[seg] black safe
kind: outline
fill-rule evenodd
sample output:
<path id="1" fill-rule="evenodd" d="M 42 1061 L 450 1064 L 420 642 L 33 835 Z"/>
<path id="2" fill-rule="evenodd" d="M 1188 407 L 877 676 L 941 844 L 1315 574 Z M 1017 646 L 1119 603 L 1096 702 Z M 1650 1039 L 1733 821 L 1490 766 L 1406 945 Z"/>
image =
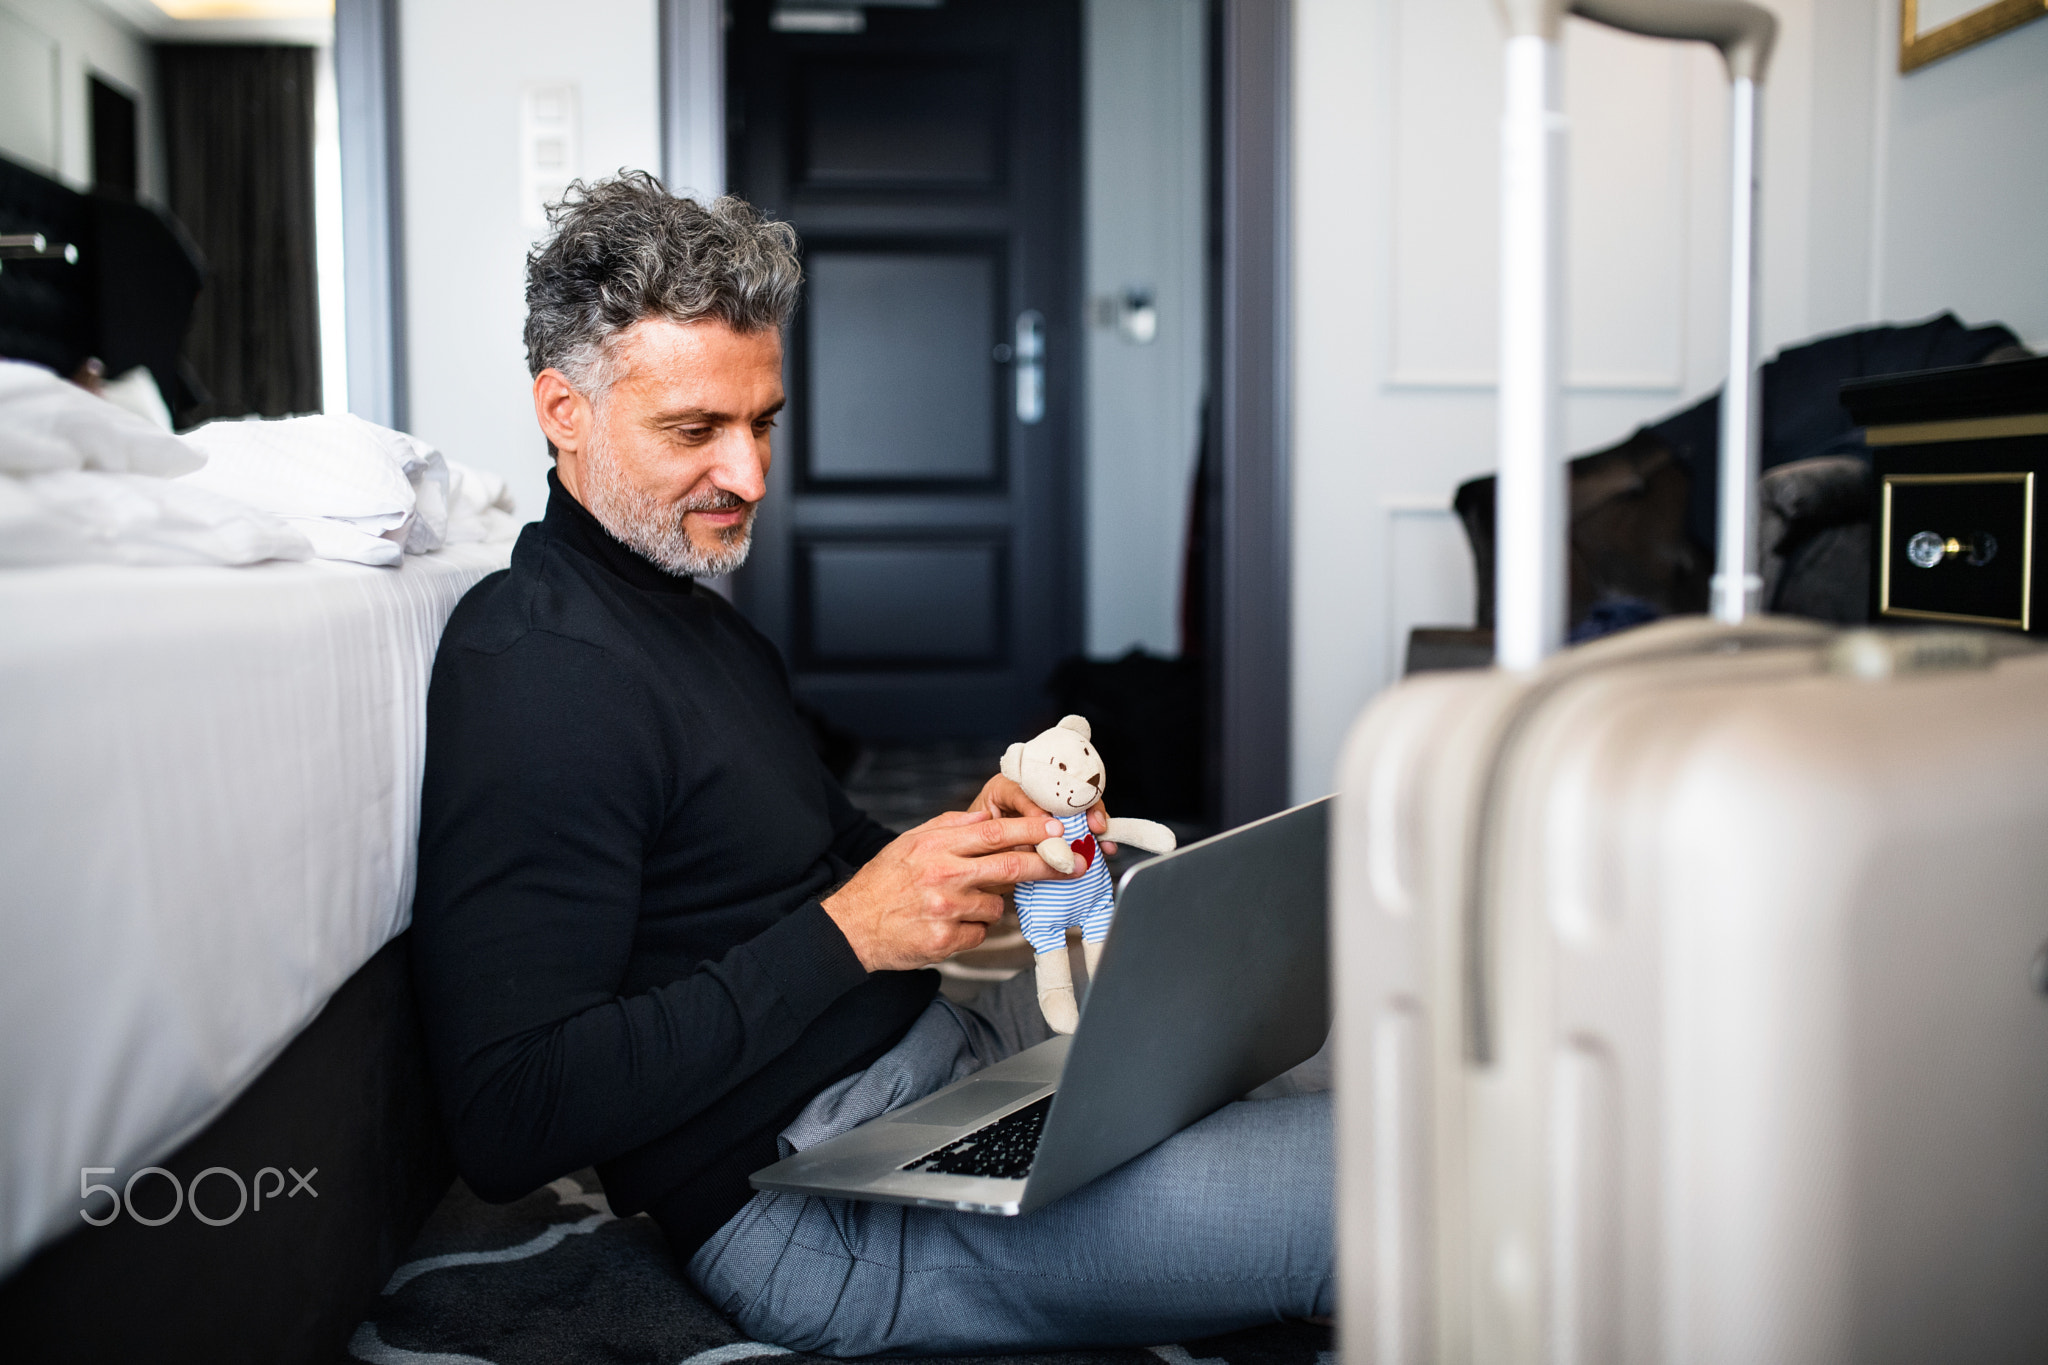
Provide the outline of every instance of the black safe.
<path id="1" fill-rule="evenodd" d="M 1872 621 L 1943 622 L 2048 634 L 2043 612 L 2039 482 L 2048 467 L 2048 357 L 1855 380 L 1843 386 L 1842 400 L 1867 435 L 1874 473 Z"/>

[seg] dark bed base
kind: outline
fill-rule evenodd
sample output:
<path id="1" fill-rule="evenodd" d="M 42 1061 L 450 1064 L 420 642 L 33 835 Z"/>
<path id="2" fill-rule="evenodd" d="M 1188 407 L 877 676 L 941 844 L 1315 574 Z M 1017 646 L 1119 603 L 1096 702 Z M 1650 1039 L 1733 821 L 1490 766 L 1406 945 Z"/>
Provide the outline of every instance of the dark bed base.
<path id="1" fill-rule="evenodd" d="M 161 1164 L 189 1191 L 193 1175 L 220 1166 L 251 1182 L 263 1167 L 310 1172 L 312 1195 L 288 1176 L 263 1178 L 264 1204 L 217 1228 L 194 1216 L 189 1202 L 161 1226 L 142 1226 L 127 1212 L 105 1227 L 82 1226 L 37 1254 L 0 1287 L 0 1342 L 11 1361 L 302 1362 L 332 1365 L 454 1174 L 427 1077 L 409 977 L 409 935 L 400 935 L 353 975 L 314 1020 L 217 1120 Z M 226 1219 L 237 1201 L 233 1180 L 215 1174 L 201 1184 L 200 1205 L 209 1218 Z M 134 1187 L 144 1217 L 160 1217 L 173 1207 L 169 1181 L 149 1175 Z M 91 1179 L 121 1188 L 131 1173 L 125 1169 Z M 99 1217 L 109 1200 L 98 1194 L 87 1208 Z"/>

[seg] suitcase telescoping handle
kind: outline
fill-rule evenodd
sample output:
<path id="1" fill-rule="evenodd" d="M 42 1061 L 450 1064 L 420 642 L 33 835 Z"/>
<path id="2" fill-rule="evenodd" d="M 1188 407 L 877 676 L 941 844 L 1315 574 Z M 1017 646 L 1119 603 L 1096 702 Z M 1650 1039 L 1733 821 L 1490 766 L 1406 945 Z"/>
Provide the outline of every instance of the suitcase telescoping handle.
<path id="1" fill-rule="evenodd" d="M 1708 42 L 1721 50 L 1733 80 L 1761 82 L 1776 33 L 1776 20 L 1769 10 L 1742 0 L 1570 0 L 1570 12 L 1604 25 L 1649 37 Z"/>
<path id="2" fill-rule="evenodd" d="M 1642 35 L 1709 42 L 1721 49 L 1731 80 L 1732 167 L 1729 373 L 1723 396 L 1719 469 L 1719 538 L 1711 607 L 1717 619 L 1736 624 L 1755 609 L 1758 592 L 1755 498 L 1758 407 L 1755 360 L 1756 228 L 1758 93 L 1777 28 L 1771 12 L 1744 0 L 1497 0 L 1508 25 L 1503 133 L 1496 659 L 1503 668 L 1531 670 L 1562 645 L 1567 607 L 1565 481 L 1562 453 L 1562 395 L 1565 124 L 1559 106 L 1558 45 L 1567 12 Z"/>

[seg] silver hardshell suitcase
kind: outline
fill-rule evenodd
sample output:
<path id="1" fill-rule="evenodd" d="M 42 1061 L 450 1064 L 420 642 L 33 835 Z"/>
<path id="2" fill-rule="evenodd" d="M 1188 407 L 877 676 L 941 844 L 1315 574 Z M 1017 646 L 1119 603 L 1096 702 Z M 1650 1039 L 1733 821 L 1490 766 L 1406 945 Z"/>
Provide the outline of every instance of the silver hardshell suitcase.
<path id="1" fill-rule="evenodd" d="M 1558 163 L 1554 44 L 1563 3 L 1510 5 L 1503 273 L 1500 667 L 1408 680 L 1375 702 L 1355 726 L 1342 763 L 1333 888 L 1343 1349 L 1348 1362 L 2048 1361 L 2048 654 L 2008 635 L 1850 631 L 1753 615 L 1755 470 L 1750 329 L 1755 93 L 1771 35 L 1769 15 L 1743 3 L 1583 3 L 1574 11 L 1652 35 L 1703 38 L 1723 47 L 1736 85 L 1736 266 L 1715 617 L 1668 621 L 1555 655 L 1564 602 L 1556 370 Z"/>

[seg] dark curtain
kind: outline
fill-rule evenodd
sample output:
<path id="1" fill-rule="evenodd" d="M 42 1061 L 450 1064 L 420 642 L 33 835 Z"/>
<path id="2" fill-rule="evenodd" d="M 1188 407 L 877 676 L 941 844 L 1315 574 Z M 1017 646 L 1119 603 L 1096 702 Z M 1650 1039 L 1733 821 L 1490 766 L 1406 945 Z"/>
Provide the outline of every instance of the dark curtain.
<path id="1" fill-rule="evenodd" d="M 177 414 L 181 427 L 217 416 L 278 416 L 319 410 L 322 403 L 315 267 L 313 164 L 313 53 L 310 48 L 166 45 L 157 49 L 171 207 L 207 260 L 211 272 L 194 310 L 186 356 L 210 399 Z"/>

